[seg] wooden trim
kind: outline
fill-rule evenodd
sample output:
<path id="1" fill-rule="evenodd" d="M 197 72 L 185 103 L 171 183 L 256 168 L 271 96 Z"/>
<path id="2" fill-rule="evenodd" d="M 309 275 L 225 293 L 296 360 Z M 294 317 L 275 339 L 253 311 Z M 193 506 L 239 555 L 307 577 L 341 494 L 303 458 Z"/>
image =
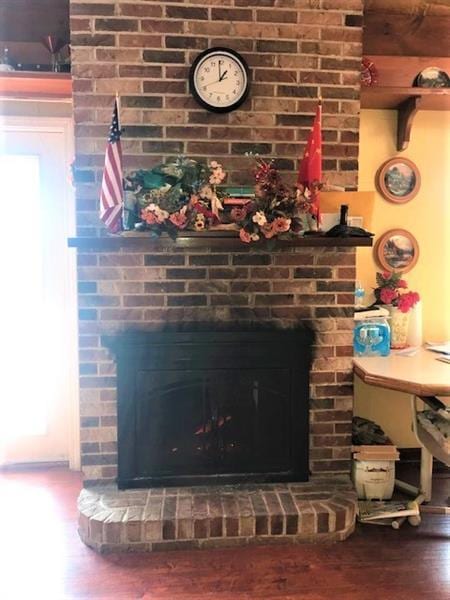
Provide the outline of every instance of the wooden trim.
<path id="1" fill-rule="evenodd" d="M 421 384 L 394 378 L 371 374 L 358 365 L 354 364 L 353 368 L 355 373 L 364 383 L 387 389 L 413 394 L 417 396 L 424 396 L 437 395 L 450 396 L 450 382 L 448 385 L 432 384 Z"/>
<path id="2" fill-rule="evenodd" d="M 70 99 L 72 96 L 72 79 L 70 74 L 45 72 L 40 73 L 22 72 L 13 72 L 11 73 L 0 73 L 0 98 L 31 99 Z"/>
<path id="3" fill-rule="evenodd" d="M 332 238 L 321 235 L 317 236 L 308 236 L 287 240 L 280 240 L 268 242 L 264 241 L 250 245 L 242 242 L 235 233 L 221 232 L 205 234 L 186 233 L 172 241 L 167 235 L 156 239 L 150 237 L 150 234 L 121 235 L 108 237 L 69 238 L 68 243 L 69 247 L 74 247 L 84 251 L 88 250 L 95 251 L 111 251 L 123 248 L 148 250 L 159 247 L 163 244 L 172 244 L 176 247 L 185 248 L 211 247 L 231 251 L 244 251 L 248 249 L 268 251 L 275 247 L 347 247 L 372 246 L 372 238 Z"/>

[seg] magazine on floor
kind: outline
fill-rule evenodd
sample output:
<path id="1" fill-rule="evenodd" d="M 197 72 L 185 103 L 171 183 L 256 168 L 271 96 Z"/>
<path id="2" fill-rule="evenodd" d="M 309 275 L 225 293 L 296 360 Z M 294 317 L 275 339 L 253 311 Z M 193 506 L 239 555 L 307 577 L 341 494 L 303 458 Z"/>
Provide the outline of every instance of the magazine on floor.
<path id="1" fill-rule="evenodd" d="M 417 503 L 413 501 L 358 501 L 358 517 L 361 522 L 373 521 L 379 519 L 384 519 L 408 516 L 419 515 L 419 507 Z"/>

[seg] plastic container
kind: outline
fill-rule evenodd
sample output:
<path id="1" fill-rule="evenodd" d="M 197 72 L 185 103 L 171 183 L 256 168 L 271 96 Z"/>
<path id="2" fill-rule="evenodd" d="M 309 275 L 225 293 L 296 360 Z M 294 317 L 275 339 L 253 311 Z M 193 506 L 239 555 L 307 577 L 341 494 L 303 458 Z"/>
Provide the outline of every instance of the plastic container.
<path id="1" fill-rule="evenodd" d="M 354 351 L 356 356 L 388 356 L 390 352 L 390 327 L 385 317 L 374 317 L 356 321 L 355 323 L 353 340 L 354 344 Z"/>
<path id="2" fill-rule="evenodd" d="M 352 467 L 352 477 L 356 490 L 359 499 L 374 500 L 386 500 L 391 499 L 394 490 L 395 476 L 395 460 L 354 460 Z"/>

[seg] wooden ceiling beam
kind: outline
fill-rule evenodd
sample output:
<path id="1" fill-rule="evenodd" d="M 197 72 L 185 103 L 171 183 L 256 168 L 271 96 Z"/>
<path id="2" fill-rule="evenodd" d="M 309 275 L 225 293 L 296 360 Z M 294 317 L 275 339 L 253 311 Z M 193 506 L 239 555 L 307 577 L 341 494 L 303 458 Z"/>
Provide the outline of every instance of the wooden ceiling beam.
<path id="1" fill-rule="evenodd" d="M 364 11 L 366 14 L 371 13 L 384 14 L 382 13 L 397 14 L 403 14 L 416 17 L 421 15 L 436 16 L 447 16 L 450 12 L 450 0 L 432 0 L 428 1 L 424 0 L 366 0 L 364 6 Z"/>
<path id="2" fill-rule="evenodd" d="M 365 55 L 427 56 L 450 56 L 450 11 L 445 15 L 433 15 L 427 14 L 421 17 L 395 13 L 365 12 L 363 43 L 363 51 Z"/>

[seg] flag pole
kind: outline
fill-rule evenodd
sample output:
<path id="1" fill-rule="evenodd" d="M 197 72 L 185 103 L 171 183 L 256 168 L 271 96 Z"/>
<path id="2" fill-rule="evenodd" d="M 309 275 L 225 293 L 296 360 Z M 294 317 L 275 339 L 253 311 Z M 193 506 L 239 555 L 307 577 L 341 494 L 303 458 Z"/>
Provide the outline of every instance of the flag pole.
<path id="1" fill-rule="evenodd" d="M 115 99 L 117 107 L 117 111 L 119 130 L 120 130 L 121 121 L 120 116 L 120 109 L 121 111 L 120 102 L 120 97 L 118 91 L 116 91 L 115 95 Z"/>

